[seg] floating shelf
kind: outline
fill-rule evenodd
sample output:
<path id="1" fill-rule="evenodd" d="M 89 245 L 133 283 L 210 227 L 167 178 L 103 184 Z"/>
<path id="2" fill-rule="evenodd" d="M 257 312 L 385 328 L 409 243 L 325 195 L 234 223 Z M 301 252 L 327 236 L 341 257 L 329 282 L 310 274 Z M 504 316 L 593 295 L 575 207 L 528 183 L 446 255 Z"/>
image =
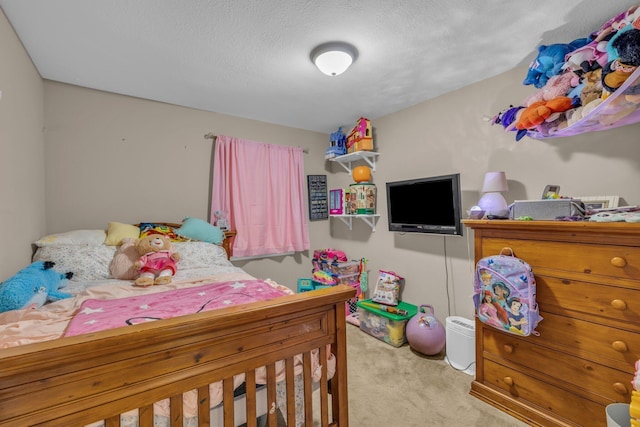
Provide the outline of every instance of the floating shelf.
<path id="1" fill-rule="evenodd" d="M 351 153 L 344 155 L 328 159 L 333 162 L 338 162 L 348 173 L 352 173 L 352 162 L 363 160 L 371 167 L 372 171 L 376 171 L 376 159 L 379 153 L 370 151 L 359 151 Z"/>
<path id="2" fill-rule="evenodd" d="M 579 135 L 585 133 L 590 132 L 607 130 L 640 122 L 640 66 L 621 86 L 594 109 L 578 121 L 563 129 L 560 129 L 549 135 L 533 130 L 527 132 L 527 136 L 536 139 L 546 139 Z"/>
<path id="3" fill-rule="evenodd" d="M 355 215 L 330 215 L 330 217 L 339 219 L 347 226 L 349 230 L 352 230 L 352 222 L 353 218 L 358 218 L 362 220 L 371 227 L 372 231 L 375 232 L 376 223 L 380 215 L 378 214 L 357 214 Z"/>

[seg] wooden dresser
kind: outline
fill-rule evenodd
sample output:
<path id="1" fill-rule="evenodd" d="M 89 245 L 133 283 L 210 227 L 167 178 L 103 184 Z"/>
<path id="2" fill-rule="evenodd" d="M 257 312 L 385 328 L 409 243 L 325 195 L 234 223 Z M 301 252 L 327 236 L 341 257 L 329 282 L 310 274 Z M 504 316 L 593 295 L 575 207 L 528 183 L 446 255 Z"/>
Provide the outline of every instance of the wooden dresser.
<path id="1" fill-rule="evenodd" d="M 498 254 L 504 246 L 512 248 L 516 256 L 528 262 L 532 267 L 537 283 L 537 299 L 542 319 L 538 326 L 539 336 L 519 337 L 485 325 L 476 319 L 476 377 L 471 386 L 471 394 L 531 425 L 552 426 L 606 426 L 605 406 L 614 402 L 630 402 L 636 361 L 640 358 L 640 224 L 583 222 L 489 220 L 465 220 L 465 225 L 474 231 L 474 256 L 476 261 L 482 257 Z"/>

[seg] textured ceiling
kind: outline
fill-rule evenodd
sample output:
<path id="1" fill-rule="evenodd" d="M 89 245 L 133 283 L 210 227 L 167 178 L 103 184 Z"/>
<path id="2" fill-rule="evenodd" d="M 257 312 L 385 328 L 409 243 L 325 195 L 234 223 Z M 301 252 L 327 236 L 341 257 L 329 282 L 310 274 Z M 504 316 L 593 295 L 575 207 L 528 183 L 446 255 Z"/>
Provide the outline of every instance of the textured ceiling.
<path id="1" fill-rule="evenodd" d="M 0 5 L 43 78 L 80 86 L 325 133 L 353 123 L 361 115 L 372 120 L 528 63 L 534 58 L 538 44 L 565 43 L 598 30 L 603 22 L 637 2 L 625 0 L 538 0 L 534 2 L 522 0 L 346 0 L 227 0 L 0 0 Z M 356 63 L 340 77 L 322 75 L 312 64 L 308 55 L 317 44 L 337 40 L 353 43 L 360 52 Z"/>

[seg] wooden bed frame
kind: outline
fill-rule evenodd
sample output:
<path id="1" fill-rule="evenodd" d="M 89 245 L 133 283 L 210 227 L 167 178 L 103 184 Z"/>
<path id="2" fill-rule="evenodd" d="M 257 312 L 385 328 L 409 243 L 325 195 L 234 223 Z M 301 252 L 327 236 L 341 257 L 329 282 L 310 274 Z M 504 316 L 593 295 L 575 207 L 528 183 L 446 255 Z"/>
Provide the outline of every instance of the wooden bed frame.
<path id="1" fill-rule="evenodd" d="M 208 384 L 223 380 L 224 427 L 234 426 L 233 375 L 246 373 L 247 427 L 256 427 L 256 397 L 254 369 L 267 366 L 268 426 L 277 426 L 275 361 L 286 360 L 287 426 L 296 426 L 293 357 L 303 354 L 304 401 L 306 425 L 313 425 L 314 417 L 323 426 L 348 427 L 348 413 L 345 302 L 356 294 L 352 287 L 342 285 L 324 289 L 153 322 L 0 350 L 0 426 L 81 426 L 102 420 L 107 427 L 120 425 L 120 414 L 138 407 L 141 426 L 153 426 L 153 403 L 170 397 L 171 426 L 181 426 L 183 421 L 182 393 L 197 388 L 199 426 L 209 425 L 209 401 Z M 336 370 L 331 380 L 327 378 L 326 363 L 319 384 L 320 404 L 312 405 L 311 350 L 319 349 L 321 361 L 326 360 L 328 344 L 336 359 Z"/>

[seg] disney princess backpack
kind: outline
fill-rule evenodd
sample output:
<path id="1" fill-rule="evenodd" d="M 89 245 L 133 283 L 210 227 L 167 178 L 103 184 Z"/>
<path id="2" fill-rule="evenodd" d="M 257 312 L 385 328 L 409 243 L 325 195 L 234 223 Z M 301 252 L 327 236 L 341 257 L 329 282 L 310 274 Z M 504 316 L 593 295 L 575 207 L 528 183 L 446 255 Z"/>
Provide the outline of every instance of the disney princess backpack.
<path id="1" fill-rule="evenodd" d="M 476 264 L 474 283 L 474 303 L 478 319 L 484 323 L 502 331 L 522 336 L 539 335 L 535 328 L 542 319 L 540 315 L 536 299 L 536 282 L 530 265 L 523 260 L 516 257 L 511 248 L 503 248 L 500 254 L 482 258 Z"/>

